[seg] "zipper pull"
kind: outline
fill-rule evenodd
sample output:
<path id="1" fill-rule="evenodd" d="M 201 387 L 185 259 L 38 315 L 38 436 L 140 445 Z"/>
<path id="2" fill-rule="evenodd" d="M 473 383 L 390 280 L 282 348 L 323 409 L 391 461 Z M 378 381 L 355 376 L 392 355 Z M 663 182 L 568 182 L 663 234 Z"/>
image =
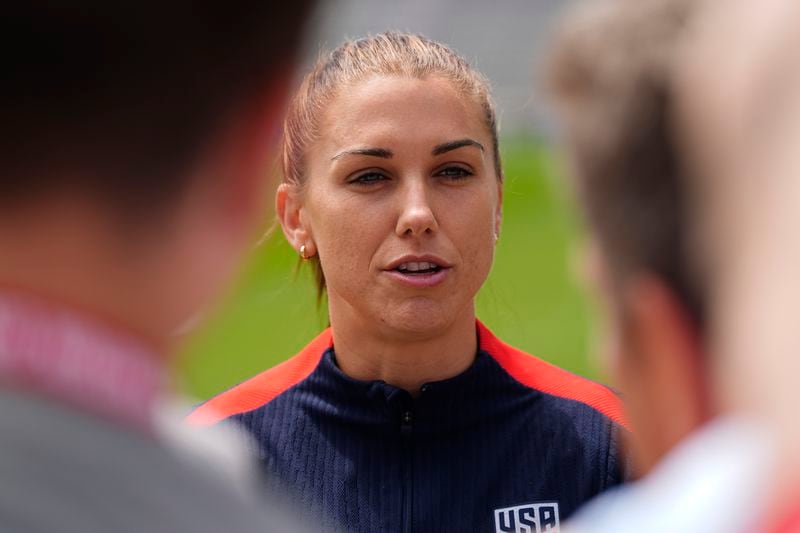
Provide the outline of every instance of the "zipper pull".
<path id="1" fill-rule="evenodd" d="M 405 436 L 409 436 L 411 434 L 413 425 L 413 415 L 412 411 L 408 410 L 403 412 L 401 419 L 401 434 Z"/>

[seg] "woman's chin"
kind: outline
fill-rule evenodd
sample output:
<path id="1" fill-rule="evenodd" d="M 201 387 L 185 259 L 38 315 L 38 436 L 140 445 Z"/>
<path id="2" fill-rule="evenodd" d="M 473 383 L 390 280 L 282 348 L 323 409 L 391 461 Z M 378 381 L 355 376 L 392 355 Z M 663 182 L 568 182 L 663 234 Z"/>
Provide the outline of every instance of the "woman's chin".
<path id="1" fill-rule="evenodd" d="M 445 330 L 455 321 L 457 314 L 450 306 L 443 306 L 440 302 L 421 299 L 404 303 L 396 307 L 390 306 L 384 309 L 380 316 L 383 324 L 400 333 L 415 337 L 427 337 Z"/>

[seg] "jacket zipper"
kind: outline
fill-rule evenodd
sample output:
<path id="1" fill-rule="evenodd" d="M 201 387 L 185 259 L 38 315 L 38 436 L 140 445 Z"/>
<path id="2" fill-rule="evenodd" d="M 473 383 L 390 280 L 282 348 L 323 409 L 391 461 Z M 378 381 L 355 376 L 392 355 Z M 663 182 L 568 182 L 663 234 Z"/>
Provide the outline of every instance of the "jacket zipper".
<path id="1" fill-rule="evenodd" d="M 413 509 L 412 505 L 413 497 L 413 444 L 412 440 L 413 424 L 413 412 L 410 410 L 406 410 L 402 413 L 401 424 L 401 433 L 403 441 L 404 465 L 404 487 L 403 510 L 403 520 L 404 524 L 403 529 L 403 533 L 412 533 L 413 529 L 412 524 L 412 517 Z"/>

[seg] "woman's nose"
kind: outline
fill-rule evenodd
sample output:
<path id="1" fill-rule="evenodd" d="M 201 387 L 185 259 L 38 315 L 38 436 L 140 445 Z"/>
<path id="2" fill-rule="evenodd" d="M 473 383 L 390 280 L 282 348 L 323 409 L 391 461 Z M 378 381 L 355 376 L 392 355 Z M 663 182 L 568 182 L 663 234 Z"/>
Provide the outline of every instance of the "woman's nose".
<path id="1" fill-rule="evenodd" d="M 429 198 L 425 183 L 411 183 L 404 187 L 399 199 L 401 203 L 400 215 L 397 223 L 396 232 L 398 236 L 419 236 L 436 233 L 438 226 Z"/>

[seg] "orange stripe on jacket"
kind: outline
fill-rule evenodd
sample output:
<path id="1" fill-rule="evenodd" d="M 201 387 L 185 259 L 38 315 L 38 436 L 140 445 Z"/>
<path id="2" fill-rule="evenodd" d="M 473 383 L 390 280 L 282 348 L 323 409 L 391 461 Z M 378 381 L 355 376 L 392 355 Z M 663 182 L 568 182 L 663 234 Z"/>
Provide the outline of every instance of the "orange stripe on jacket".
<path id="1" fill-rule="evenodd" d="M 480 349 L 490 354 L 506 372 L 519 382 L 527 386 L 557 397 L 578 401 L 592 407 L 623 427 L 629 429 L 622 403 L 618 396 L 605 386 L 575 375 L 517 349 L 500 340 L 478 320 L 477 324 L 480 344 Z"/>
<path id="2" fill-rule="evenodd" d="M 234 415 L 255 409 L 269 402 L 279 395 L 309 376 L 317 366 L 325 351 L 332 346 L 332 334 L 329 327 L 319 335 L 298 354 L 284 362 L 259 374 L 211 399 L 192 412 L 186 420 L 189 424 L 199 426 L 211 425 Z"/>
<path id="3" fill-rule="evenodd" d="M 488 353 L 516 380 L 527 386 L 558 397 L 579 401 L 592 407 L 627 429 L 629 428 L 621 401 L 613 392 L 604 386 L 568 372 L 502 342 L 478 320 L 477 322 L 480 348 Z M 329 327 L 299 353 L 290 359 L 261 373 L 204 403 L 187 417 L 187 422 L 193 425 L 211 425 L 232 416 L 255 409 L 265 404 L 309 376 L 317 366 L 325 350 L 332 346 L 332 332 Z"/>

